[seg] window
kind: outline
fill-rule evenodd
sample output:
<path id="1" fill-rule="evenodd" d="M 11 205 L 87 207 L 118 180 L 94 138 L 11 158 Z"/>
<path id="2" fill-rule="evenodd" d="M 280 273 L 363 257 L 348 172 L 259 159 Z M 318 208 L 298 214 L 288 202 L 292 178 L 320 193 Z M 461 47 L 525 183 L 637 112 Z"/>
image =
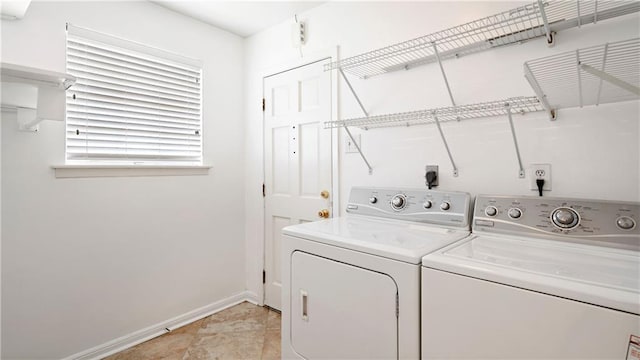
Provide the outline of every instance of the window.
<path id="1" fill-rule="evenodd" d="M 68 24 L 67 29 L 67 71 L 78 79 L 67 93 L 66 110 L 66 158 L 68 164 L 173 164 L 198 165 L 202 163 L 201 62 Z"/>

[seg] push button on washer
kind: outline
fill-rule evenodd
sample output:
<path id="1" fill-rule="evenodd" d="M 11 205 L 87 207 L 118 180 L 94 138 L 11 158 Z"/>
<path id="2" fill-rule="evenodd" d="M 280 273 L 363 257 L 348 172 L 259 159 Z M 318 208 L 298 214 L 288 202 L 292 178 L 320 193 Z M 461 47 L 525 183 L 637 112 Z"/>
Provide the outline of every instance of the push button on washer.
<path id="1" fill-rule="evenodd" d="M 635 226 L 635 222 L 632 218 L 625 216 L 618 218 L 616 221 L 617 226 L 622 229 L 625 230 L 629 230 L 634 228 Z"/>
<path id="2" fill-rule="evenodd" d="M 492 217 L 497 215 L 498 211 L 496 207 L 492 206 L 488 206 L 487 208 L 486 206 L 485 213 L 486 215 Z"/>
<path id="3" fill-rule="evenodd" d="M 522 212 L 520 209 L 516 208 L 510 208 L 508 212 L 508 216 L 513 219 L 517 219 L 521 217 L 522 216 Z"/>

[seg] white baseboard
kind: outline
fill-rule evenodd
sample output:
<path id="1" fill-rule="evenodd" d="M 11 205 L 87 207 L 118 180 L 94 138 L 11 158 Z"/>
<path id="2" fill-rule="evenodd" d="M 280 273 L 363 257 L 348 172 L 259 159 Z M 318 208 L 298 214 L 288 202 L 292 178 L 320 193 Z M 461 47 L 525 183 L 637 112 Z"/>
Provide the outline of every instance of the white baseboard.
<path id="1" fill-rule="evenodd" d="M 259 300 L 258 295 L 255 293 L 251 291 L 245 291 L 246 297 L 246 299 L 245 300 L 256 305 L 263 306 L 263 301 Z"/>
<path id="2" fill-rule="evenodd" d="M 97 360 L 121 351 L 130 347 L 166 333 L 171 330 L 175 329 L 245 301 L 258 304 L 256 293 L 245 291 L 238 294 L 191 311 L 173 318 L 129 334 L 67 357 L 61 360 Z"/>

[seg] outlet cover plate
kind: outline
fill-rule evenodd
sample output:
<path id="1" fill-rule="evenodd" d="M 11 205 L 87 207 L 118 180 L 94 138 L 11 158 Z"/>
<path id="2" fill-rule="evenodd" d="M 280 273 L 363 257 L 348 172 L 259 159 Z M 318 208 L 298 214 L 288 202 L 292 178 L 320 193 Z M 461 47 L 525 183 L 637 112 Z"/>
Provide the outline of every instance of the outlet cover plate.
<path id="1" fill-rule="evenodd" d="M 345 149 L 345 153 L 358 153 L 358 151 L 356 147 L 353 143 L 350 137 L 346 136 Z M 356 134 L 353 136 L 361 150 L 362 149 L 361 140 L 361 134 Z"/>
<path id="2" fill-rule="evenodd" d="M 549 191 L 552 189 L 551 184 L 551 164 L 531 164 L 530 171 L 530 190 L 538 190 L 536 182 L 537 179 L 541 178 L 545 180 L 543 188 L 544 191 Z"/>
<path id="3" fill-rule="evenodd" d="M 298 48 L 305 44 L 306 40 L 305 38 L 306 36 L 306 26 L 305 22 L 300 21 L 292 25 L 291 34 L 292 41 L 292 45 L 294 48 Z"/>

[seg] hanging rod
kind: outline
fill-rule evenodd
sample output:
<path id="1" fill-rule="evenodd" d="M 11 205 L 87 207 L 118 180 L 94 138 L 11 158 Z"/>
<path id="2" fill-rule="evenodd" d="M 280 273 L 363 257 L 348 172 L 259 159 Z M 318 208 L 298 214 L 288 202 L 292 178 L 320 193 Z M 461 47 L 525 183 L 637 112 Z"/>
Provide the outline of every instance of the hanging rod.
<path id="1" fill-rule="evenodd" d="M 441 60 L 453 58 L 501 46 L 518 43 L 538 37 L 545 37 L 550 46 L 554 44 L 554 34 L 560 31 L 640 11 L 640 1 L 629 0 L 623 1 L 600 1 L 578 0 L 580 1 L 552 0 L 543 1 L 537 0 L 535 2 L 493 15 L 427 35 L 326 64 L 324 70 L 342 69 L 346 72 L 361 78 L 367 78 L 389 72 L 408 69 L 425 64 L 437 62 L 437 57 L 432 44 L 436 44 L 437 51 Z"/>
<path id="2" fill-rule="evenodd" d="M 508 111 L 505 108 L 505 104 L 510 104 L 511 112 L 523 114 L 530 112 L 544 111 L 545 109 L 539 100 L 534 96 L 530 97 L 517 97 L 494 101 L 472 104 L 415 111 L 372 116 L 325 122 L 324 128 L 337 128 L 346 126 L 353 127 L 358 127 L 366 130 L 375 128 L 388 127 L 400 127 L 429 124 L 435 123 L 434 116 L 437 116 L 440 123 L 459 119 L 463 120 L 487 117 L 506 116 Z"/>

